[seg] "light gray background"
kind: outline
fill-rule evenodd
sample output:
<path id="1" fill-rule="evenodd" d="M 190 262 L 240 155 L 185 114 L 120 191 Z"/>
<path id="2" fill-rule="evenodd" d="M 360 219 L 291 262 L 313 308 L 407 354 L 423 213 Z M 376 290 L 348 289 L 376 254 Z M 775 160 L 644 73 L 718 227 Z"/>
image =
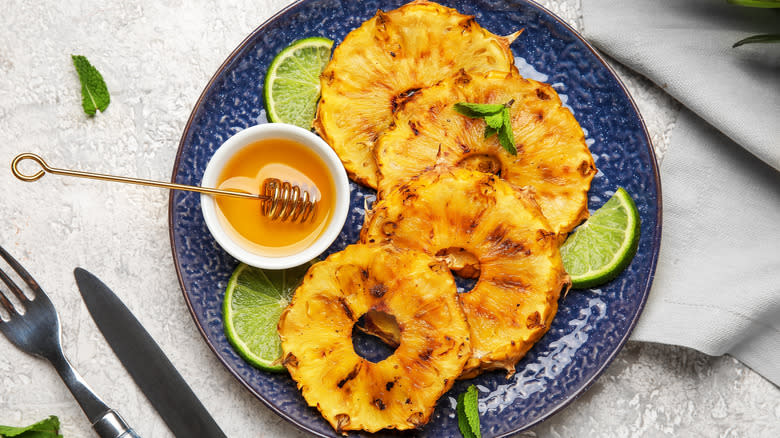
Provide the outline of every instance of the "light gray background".
<path id="1" fill-rule="evenodd" d="M 36 183 L 17 182 L 7 167 L 17 152 L 39 152 L 53 165 L 168 181 L 182 129 L 200 92 L 227 55 L 258 25 L 289 3 L 285 0 L 236 0 L 216 2 L 75 0 L 71 2 L 4 1 L 0 21 L 0 211 L 0 242 L 37 278 L 59 310 L 66 353 L 88 382 L 145 437 L 173 436 L 115 358 L 85 310 L 71 275 L 76 265 L 91 270 L 111 286 L 155 338 L 229 437 L 283 437 L 304 435 L 264 406 L 230 375 L 204 343 L 187 310 L 173 268 L 167 225 L 167 192 L 160 190 L 48 176 Z M 563 437 L 586 436 L 623 436 L 780 437 L 780 390 L 730 357 L 713 358 L 684 348 L 630 342 L 600 379 L 583 396 L 547 422 L 518 436 Z M 0 337 L 0 424 L 25 425 L 56 413 L 66 438 L 95 436 L 80 410 L 49 364 L 19 351 Z M 641 109 L 661 161 L 679 106 L 649 82 L 618 69 Z M 84 54 L 102 72 L 113 98 L 107 112 L 90 119 L 81 112 L 79 84 L 69 55 Z M 540 2 L 577 28 L 581 28 L 579 0 Z"/>

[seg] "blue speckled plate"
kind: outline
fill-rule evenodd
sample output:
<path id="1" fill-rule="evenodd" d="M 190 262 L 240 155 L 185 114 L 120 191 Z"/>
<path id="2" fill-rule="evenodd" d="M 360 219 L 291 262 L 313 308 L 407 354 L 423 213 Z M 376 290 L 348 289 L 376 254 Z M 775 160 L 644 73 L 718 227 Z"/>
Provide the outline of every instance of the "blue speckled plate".
<path id="1" fill-rule="evenodd" d="M 503 436 L 530 427 L 555 413 L 582 393 L 606 367 L 625 343 L 646 301 L 655 270 L 661 231 L 661 193 L 655 158 L 644 124 L 628 93 L 613 72 L 586 42 L 571 28 L 540 6 L 525 0 L 450 0 L 441 2 L 476 17 L 479 23 L 496 34 L 508 34 L 524 26 L 526 30 L 511 47 L 523 74 L 553 84 L 585 130 L 599 172 L 590 190 L 590 208 L 598 208 L 621 185 L 635 197 L 642 221 L 639 251 L 628 269 L 605 287 L 587 291 L 574 291 L 561 301 L 559 311 L 549 332 L 517 365 L 517 373 L 507 381 L 504 373 L 495 372 L 457 383 L 439 402 L 430 423 L 416 434 L 428 437 L 459 436 L 454 410 L 456 396 L 472 383 L 478 385 L 483 437 Z M 366 1 L 336 0 L 304 0 L 293 4 L 254 31 L 227 59 L 205 88 L 194 109 L 183 134 L 173 172 L 174 182 L 197 185 L 211 156 L 222 142 L 239 130 L 265 121 L 262 97 L 263 76 L 275 54 L 296 39 L 309 36 L 324 36 L 338 41 L 379 9 L 389 10 L 404 4 L 405 0 Z M 170 201 L 170 230 L 173 252 L 183 292 L 195 322 L 209 345 L 228 369 L 267 406 L 302 429 L 321 436 L 336 436 L 334 430 L 323 420 L 317 410 L 307 407 L 294 382 L 285 374 L 270 374 L 251 367 L 234 352 L 223 334 L 221 308 L 225 285 L 237 262 L 218 246 L 205 227 L 197 193 L 173 192 Z M 334 252 L 357 240 L 363 213 L 363 199 L 373 191 L 352 184 L 353 206 L 342 234 L 326 254 Z"/>

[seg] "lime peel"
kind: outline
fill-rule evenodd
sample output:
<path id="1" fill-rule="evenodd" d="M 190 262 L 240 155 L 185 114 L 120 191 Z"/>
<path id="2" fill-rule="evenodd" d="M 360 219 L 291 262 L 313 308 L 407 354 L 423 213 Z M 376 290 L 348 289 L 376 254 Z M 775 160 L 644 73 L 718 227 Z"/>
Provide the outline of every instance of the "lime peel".
<path id="1" fill-rule="evenodd" d="M 267 118 L 271 122 L 292 124 L 306 129 L 310 129 L 315 116 L 321 88 L 319 78 L 330 58 L 333 40 L 322 37 L 310 37 L 295 41 L 275 56 L 267 72 L 264 83 L 264 95 Z"/>
<path id="2" fill-rule="evenodd" d="M 280 372 L 286 370 L 281 363 L 281 343 L 277 330 L 277 326 L 281 313 L 288 305 L 294 292 L 308 269 L 314 261 L 301 266 L 285 270 L 264 270 L 241 263 L 233 272 L 226 288 L 223 304 L 223 319 L 225 334 L 228 340 L 242 358 L 256 367 L 269 371 Z"/>
<path id="3" fill-rule="evenodd" d="M 639 241 L 640 227 L 640 217 L 636 206 L 630 195 L 621 186 L 609 200 L 567 238 L 561 248 L 561 255 L 564 266 L 572 281 L 572 287 L 576 289 L 590 288 L 607 282 L 618 276 L 628 265 L 636 253 Z"/>

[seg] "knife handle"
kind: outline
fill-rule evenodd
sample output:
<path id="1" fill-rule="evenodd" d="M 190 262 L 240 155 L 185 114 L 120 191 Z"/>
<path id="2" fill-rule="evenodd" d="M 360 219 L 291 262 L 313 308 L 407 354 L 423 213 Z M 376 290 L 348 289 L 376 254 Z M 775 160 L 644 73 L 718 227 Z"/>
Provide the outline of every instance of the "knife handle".
<path id="1" fill-rule="evenodd" d="M 130 428 L 121 416 L 115 411 L 110 409 L 93 424 L 93 428 L 98 435 L 102 438 L 141 438 L 132 428 Z"/>

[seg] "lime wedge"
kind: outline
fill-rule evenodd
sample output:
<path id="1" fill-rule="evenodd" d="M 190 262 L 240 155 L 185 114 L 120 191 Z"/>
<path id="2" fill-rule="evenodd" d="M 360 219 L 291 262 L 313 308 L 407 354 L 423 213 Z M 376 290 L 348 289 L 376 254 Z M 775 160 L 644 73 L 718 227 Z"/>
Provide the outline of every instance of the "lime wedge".
<path id="1" fill-rule="evenodd" d="M 577 228 L 567 239 L 561 247 L 561 254 L 564 266 L 572 281 L 572 287 L 579 289 L 588 288 L 605 283 L 614 278 L 628 265 L 636 253 L 640 230 L 640 220 L 637 208 L 631 197 L 623 188 L 619 188 L 613 196 L 584 223 Z"/>
<path id="2" fill-rule="evenodd" d="M 333 41 L 322 37 L 311 37 L 296 41 L 281 51 L 273 60 L 266 74 L 264 86 L 264 97 L 268 120 L 272 122 L 292 124 L 306 129 L 310 129 L 315 116 L 317 104 L 320 96 L 320 75 L 330 58 Z"/>
<path id="3" fill-rule="evenodd" d="M 277 325 L 282 311 L 287 307 L 293 294 L 311 263 L 285 270 L 266 270 L 249 266 L 242 263 L 234 271 L 227 285 L 223 305 L 224 328 L 227 339 L 244 359 L 256 367 L 271 371 L 284 371 L 284 367 L 280 362 L 282 352 L 280 339 L 277 330 Z"/>

